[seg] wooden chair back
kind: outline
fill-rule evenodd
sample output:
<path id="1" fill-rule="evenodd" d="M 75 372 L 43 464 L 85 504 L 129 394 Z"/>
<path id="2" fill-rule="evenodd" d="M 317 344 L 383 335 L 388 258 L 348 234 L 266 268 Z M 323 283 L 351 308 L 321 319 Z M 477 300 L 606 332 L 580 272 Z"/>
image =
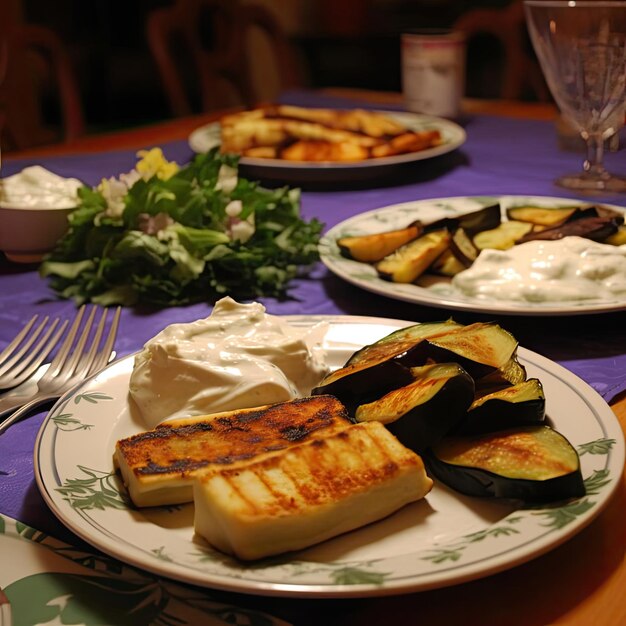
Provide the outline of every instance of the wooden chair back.
<path id="1" fill-rule="evenodd" d="M 7 26 L 0 37 L 1 65 L 4 69 L 0 87 L 0 109 L 2 113 L 1 139 L 4 150 L 21 149 L 58 141 L 69 141 L 84 134 L 85 126 L 81 99 L 73 68 L 68 54 L 59 37 L 51 30 L 42 26 L 17 22 Z M 44 110 L 44 96 L 52 93 L 52 100 L 56 100 L 55 107 L 59 113 L 59 124 L 54 124 L 47 120 Z"/>
<path id="2" fill-rule="evenodd" d="M 481 8 L 471 9 L 463 14 L 455 21 L 453 28 L 465 33 L 468 46 L 478 37 L 484 35 L 490 36 L 498 42 L 503 56 L 498 97 L 505 99 L 522 99 L 529 95 L 541 101 L 549 101 L 551 98 L 540 68 L 535 58 L 528 38 L 522 0 L 514 0 L 510 5 L 500 8 Z"/>
<path id="3" fill-rule="evenodd" d="M 172 6 L 155 10 L 149 14 L 147 22 L 147 39 L 173 114 L 180 117 L 197 111 L 208 111 L 236 105 L 252 106 L 264 98 L 259 88 L 258 80 L 260 65 L 250 46 L 250 36 L 255 31 L 267 40 L 271 53 L 271 60 L 278 76 L 280 89 L 296 86 L 301 81 L 294 49 L 278 21 L 270 11 L 259 5 L 241 3 L 235 0 L 179 0 Z M 193 94 L 194 85 L 199 93 Z"/>

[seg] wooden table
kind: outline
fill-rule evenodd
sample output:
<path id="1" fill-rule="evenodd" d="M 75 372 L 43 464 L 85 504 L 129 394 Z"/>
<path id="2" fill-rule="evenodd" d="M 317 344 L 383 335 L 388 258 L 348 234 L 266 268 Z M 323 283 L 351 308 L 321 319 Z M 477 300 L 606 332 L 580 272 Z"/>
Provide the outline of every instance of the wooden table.
<path id="1" fill-rule="evenodd" d="M 365 625 L 390 623 L 397 624 L 462 624 L 486 626 L 544 626 L 548 624 L 574 626 L 618 626 L 626 624 L 626 563 L 624 558 L 626 542 L 626 479 L 622 477 L 622 484 L 605 510 L 594 522 L 568 542 L 535 560 L 490 577 L 456 586 L 409 595 L 353 600 L 319 600 L 308 602 L 278 598 L 259 598 L 259 605 L 299 624 L 317 624 L 330 621 L 334 624 Z M 218 114 L 205 114 L 192 117 L 167 121 L 147 127 L 82 138 L 67 144 L 44 147 L 2 156 L 8 159 L 145 147 L 186 138 L 194 128 L 218 118 Z M 466 100 L 463 107 L 467 113 L 485 113 L 537 119 L 554 119 L 557 111 L 550 104 L 525 104 L 514 102 L 490 102 Z M 386 94 L 334 89 L 325 93 L 346 97 L 354 97 L 384 104 L 401 102 L 399 94 Z M 622 427 L 626 432 L 626 393 L 611 403 Z M 483 616 L 478 622 L 470 616 Z"/>

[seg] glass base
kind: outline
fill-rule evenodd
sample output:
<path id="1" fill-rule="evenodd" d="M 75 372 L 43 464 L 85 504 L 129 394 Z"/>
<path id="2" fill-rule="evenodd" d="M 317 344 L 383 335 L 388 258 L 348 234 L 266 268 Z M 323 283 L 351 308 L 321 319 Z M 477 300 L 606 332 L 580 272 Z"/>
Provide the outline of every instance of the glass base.
<path id="1" fill-rule="evenodd" d="M 626 192 L 626 177 L 612 175 L 607 173 L 601 176 L 594 176 L 584 173 L 568 175 L 559 178 L 554 182 L 560 186 L 568 189 L 572 189 L 583 192 Z"/>

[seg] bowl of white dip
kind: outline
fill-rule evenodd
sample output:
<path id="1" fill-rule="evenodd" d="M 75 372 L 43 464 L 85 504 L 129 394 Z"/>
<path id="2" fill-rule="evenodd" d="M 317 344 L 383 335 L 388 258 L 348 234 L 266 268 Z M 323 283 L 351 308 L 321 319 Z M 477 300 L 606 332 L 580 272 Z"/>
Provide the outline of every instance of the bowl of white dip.
<path id="1" fill-rule="evenodd" d="M 30 166 L 13 175 L 0 179 L 0 249 L 10 261 L 25 263 L 33 263 L 41 261 L 44 255 L 55 247 L 56 242 L 64 235 L 68 228 L 68 214 L 77 207 L 78 199 L 77 191 L 84 184 L 77 179 L 62 177 L 39 166 Z"/>

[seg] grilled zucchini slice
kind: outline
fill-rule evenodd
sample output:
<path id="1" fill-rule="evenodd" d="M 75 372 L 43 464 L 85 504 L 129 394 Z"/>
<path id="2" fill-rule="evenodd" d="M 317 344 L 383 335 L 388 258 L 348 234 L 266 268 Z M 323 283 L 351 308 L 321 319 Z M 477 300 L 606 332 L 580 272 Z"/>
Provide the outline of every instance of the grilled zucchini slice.
<path id="1" fill-rule="evenodd" d="M 532 231 L 533 225 L 527 222 L 515 221 L 507 221 L 501 223 L 497 228 L 483 231 L 476 233 L 473 237 L 473 244 L 480 250 L 489 248 L 491 249 L 506 250 L 513 247 L 519 239 Z"/>

